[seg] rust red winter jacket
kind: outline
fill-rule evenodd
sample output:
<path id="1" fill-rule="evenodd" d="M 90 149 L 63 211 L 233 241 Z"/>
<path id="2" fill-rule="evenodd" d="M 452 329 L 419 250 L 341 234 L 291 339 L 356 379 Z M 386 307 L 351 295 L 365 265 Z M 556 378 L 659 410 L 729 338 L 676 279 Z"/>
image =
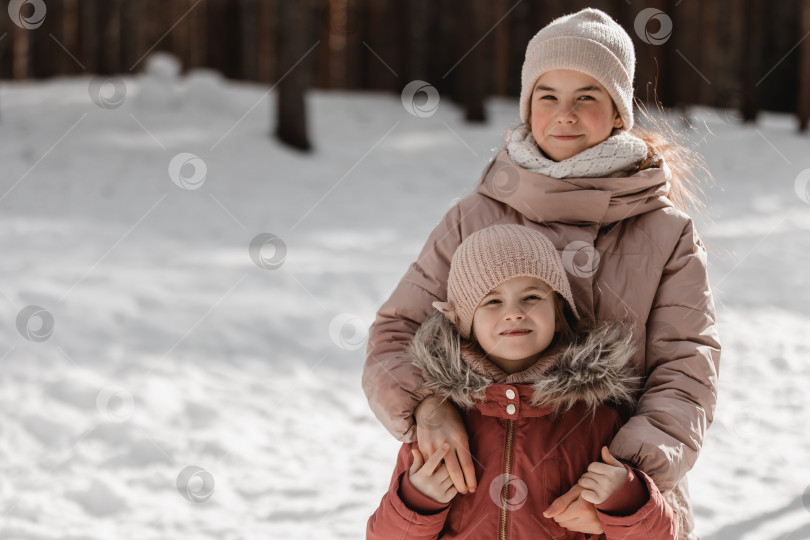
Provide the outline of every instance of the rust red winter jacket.
<path id="1" fill-rule="evenodd" d="M 600 447 L 608 445 L 621 426 L 619 412 L 603 402 L 627 397 L 630 374 L 625 368 L 632 353 L 631 339 L 616 324 L 588 334 L 587 339 L 543 359 L 525 371 L 508 375 L 479 353 L 468 351 L 461 353 L 462 363 L 442 362 L 434 358 L 415 358 L 430 389 L 460 405 L 468 432 L 478 486 L 476 493 L 458 494 L 447 506 L 436 503 L 418 492 L 407 479 L 415 443 L 406 443 L 401 447 L 390 486 L 367 526 L 367 539 L 575 539 L 595 538 L 637 540 L 678 538 L 678 518 L 647 474 L 630 467 L 623 488 L 597 508 L 605 535 L 587 535 L 566 530 L 542 514 L 556 498 L 569 490 L 592 462 L 600 460 Z M 419 331 L 413 342 L 422 340 Z"/>

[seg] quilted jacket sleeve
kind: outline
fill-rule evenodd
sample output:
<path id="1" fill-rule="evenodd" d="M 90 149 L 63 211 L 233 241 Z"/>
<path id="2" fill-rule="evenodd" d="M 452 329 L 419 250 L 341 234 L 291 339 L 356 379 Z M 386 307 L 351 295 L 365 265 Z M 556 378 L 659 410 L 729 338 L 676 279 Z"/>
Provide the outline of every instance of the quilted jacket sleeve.
<path id="1" fill-rule="evenodd" d="M 715 323 L 714 303 L 708 280 L 706 251 L 689 219 L 664 267 L 646 327 L 646 355 L 645 364 L 647 379 L 634 416 L 623 426 L 610 445 L 611 452 L 619 458 L 632 463 L 649 475 L 663 492 L 673 489 L 695 462 L 706 431 L 712 421 L 716 403 L 720 349 Z"/>
<path id="2" fill-rule="evenodd" d="M 462 211 L 457 204 L 445 216 L 430 235 L 418 258 L 410 267 L 390 297 L 379 310 L 375 321 L 370 329 L 366 360 L 362 380 L 362 386 L 374 414 L 397 439 L 403 442 L 411 442 L 416 440 L 413 412 L 416 406 L 428 393 L 420 388 L 423 381 L 420 371 L 409 360 L 406 349 L 421 323 L 436 309 L 432 307 L 433 301 L 446 301 L 446 289 L 452 255 L 462 240 L 461 233 Z"/>
<path id="3" fill-rule="evenodd" d="M 596 513 L 602 525 L 606 540 L 676 540 L 678 536 L 678 518 L 674 511 L 667 503 L 659 490 L 649 476 L 638 470 L 633 468 L 633 475 L 645 483 L 649 498 L 646 503 L 635 512 L 627 516 L 616 516 L 600 511 Z"/>
<path id="4" fill-rule="evenodd" d="M 449 505 L 434 513 L 422 514 L 408 507 L 400 495 L 400 490 L 404 475 L 407 475 L 413 459 L 410 448 L 415 448 L 414 444 L 404 444 L 400 450 L 390 486 L 388 491 L 383 497 L 380 505 L 368 521 L 366 539 L 371 540 L 379 539 L 384 540 L 400 539 L 429 540 L 437 539 L 443 528 L 449 512 Z"/>

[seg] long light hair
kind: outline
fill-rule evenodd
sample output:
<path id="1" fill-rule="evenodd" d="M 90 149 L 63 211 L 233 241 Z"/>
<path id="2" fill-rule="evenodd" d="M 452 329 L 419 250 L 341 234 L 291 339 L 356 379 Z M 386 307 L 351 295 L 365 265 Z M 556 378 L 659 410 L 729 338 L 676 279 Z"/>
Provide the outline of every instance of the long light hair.
<path id="1" fill-rule="evenodd" d="M 647 145 L 649 150 L 647 159 L 642 162 L 640 170 L 656 166 L 658 157 L 663 158 L 672 172 L 670 182 L 671 188 L 667 198 L 679 209 L 687 213 L 690 209 L 701 212 L 706 208 L 703 200 L 704 192 L 700 184 L 713 182 L 713 178 L 702 155 L 688 146 L 685 135 L 678 132 L 666 118 L 665 113 L 660 103 L 656 102 L 657 115 L 651 114 L 643 103 L 636 102 L 645 127 L 636 123 L 629 133 L 643 140 Z"/>

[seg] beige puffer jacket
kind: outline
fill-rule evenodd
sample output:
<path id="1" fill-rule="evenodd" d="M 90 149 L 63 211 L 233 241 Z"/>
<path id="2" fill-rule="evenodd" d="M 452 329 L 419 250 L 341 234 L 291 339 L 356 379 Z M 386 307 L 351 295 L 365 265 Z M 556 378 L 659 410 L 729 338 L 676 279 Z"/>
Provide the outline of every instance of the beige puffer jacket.
<path id="1" fill-rule="evenodd" d="M 433 312 L 432 302 L 446 300 L 446 287 L 451 258 L 458 245 L 471 233 L 496 223 L 513 223 L 541 229 L 561 252 L 580 315 L 601 320 L 630 319 L 642 344 L 632 361 L 645 381 L 635 414 L 620 430 L 609 447 L 612 454 L 647 472 L 681 515 L 683 537 L 688 539 L 693 526 L 684 476 L 696 459 L 715 409 L 720 348 L 714 320 L 714 304 L 708 281 L 706 253 L 690 218 L 668 201 L 670 171 L 665 163 L 622 178 L 553 179 L 518 167 L 503 150 L 486 170 L 475 193 L 461 200 L 434 229 L 420 254 L 380 310 L 370 332 L 362 384 L 374 413 L 392 434 L 403 442 L 415 441 L 414 408 L 426 395 L 419 369 L 409 362 L 407 347 L 420 324 Z"/>

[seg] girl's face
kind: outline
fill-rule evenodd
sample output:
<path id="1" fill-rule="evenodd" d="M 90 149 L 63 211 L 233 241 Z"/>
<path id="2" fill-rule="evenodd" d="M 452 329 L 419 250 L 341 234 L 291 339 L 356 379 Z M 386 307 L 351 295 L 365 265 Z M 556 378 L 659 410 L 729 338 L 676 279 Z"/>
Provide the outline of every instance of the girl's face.
<path id="1" fill-rule="evenodd" d="M 528 277 L 515 277 L 501 284 L 490 292 L 476 309 L 473 318 L 473 336 L 494 364 L 507 373 L 514 373 L 532 366 L 553 340 L 556 328 L 555 321 L 554 292 L 547 284 L 538 278 Z"/>
<path id="2" fill-rule="evenodd" d="M 593 78 L 581 72 L 569 70 L 554 70 L 545 73 L 536 81 L 530 104 L 530 120 L 532 133 L 538 145 L 547 156 L 556 161 L 567 159 L 606 140 L 611 134 L 614 128 L 620 128 L 623 124 L 610 96 L 603 86 Z"/>

